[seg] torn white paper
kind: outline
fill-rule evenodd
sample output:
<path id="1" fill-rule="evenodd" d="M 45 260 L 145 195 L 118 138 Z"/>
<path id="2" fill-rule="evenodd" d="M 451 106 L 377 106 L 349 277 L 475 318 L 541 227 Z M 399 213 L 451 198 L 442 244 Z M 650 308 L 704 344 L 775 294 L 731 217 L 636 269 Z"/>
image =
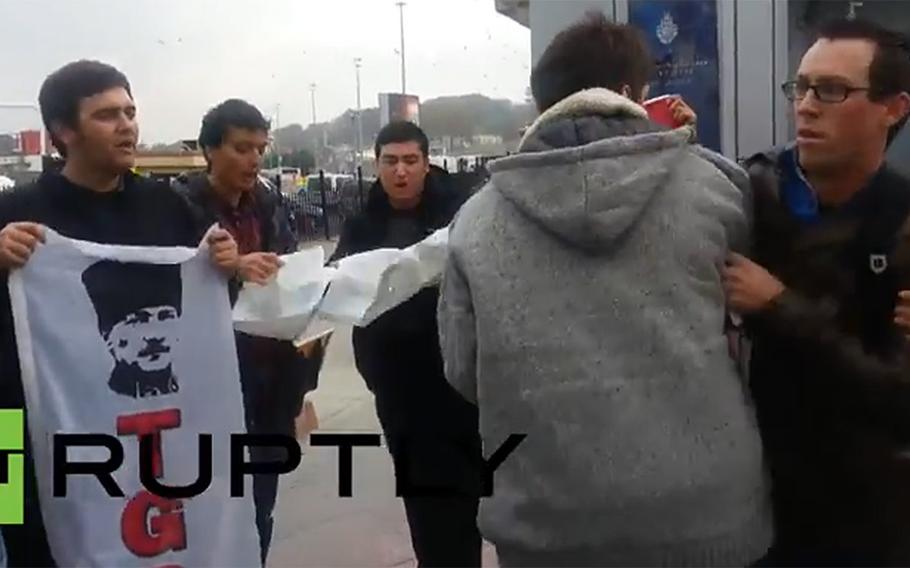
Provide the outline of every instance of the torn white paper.
<path id="1" fill-rule="evenodd" d="M 438 284 L 445 266 L 448 235 L 448 227 L 438 230 L 426 239 L 406 249 L 379 249 L 347 257 L 339 261 L 337 271 L 332 277 L 328 290 L 319 310 L 321 316 L 332 321 L 358 326 L 366 326 L 387 311 L 405 302 L 425 287 Z"/>
<path id="2" fill-rule="evenodd" d="M 313 318 L 326 289 L 333 269 L 324 267 L 324 252 L 322 247 L 315 247 L 281 257 L 284 264 L 270 283 L 264 286 L 246 282 L 239 295 L 233 312 L 234 326 L 236 330 L 252 335 L 285 340 L 294 340 L 304 333 Z"/>
<path id="3" fill-rule="evenodd" d="M 448 227 L 438 230 L 423 241 L 405 249 L 379 249 L 349 256 L 338 262 L 336 267 L 325 267 L 323 249 L 316 247 L 282 257 L 285 263 L 275 280 L 266 286 L 248 284 L 241 290 L 234 311 L 235 329 L 249 334 L 299 342 L 321 331 L 327 322 L 366 326 L 387 311 L 408 300 L 424 287 L 435 285 L 440 281 L 446 262 L 448 231 Z"/>

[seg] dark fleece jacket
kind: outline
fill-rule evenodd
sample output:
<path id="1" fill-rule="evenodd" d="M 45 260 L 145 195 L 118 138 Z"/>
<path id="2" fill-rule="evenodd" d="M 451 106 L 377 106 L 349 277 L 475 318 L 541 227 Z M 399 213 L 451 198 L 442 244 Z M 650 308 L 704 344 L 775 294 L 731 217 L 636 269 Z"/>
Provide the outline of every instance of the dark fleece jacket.
<path id="1" fill-rule="evenodd" d="M 367 386 L 375 394 L 377 411 L 391 453 L 397 458 L 406 454 L 411 463 L 412 480 L 417 484 L 456 487 L 469 491 L 476 490 L 480 441 L 477 420 L 477 409 L 463 398 L 446 382 L 440 350 L 436 314 L 439 287 L 428 287 L 407 301 L 382 315 L 367 327 L 353 329 L 353 343 L 356 365 Z M 346 221 L 332 260 L 386 246 L 390 221 L 394 213 L 379 180 L 370 189 L 367 207 L 363 213 Z M 453 189 L 448 173 L 432 166 L 426 180 L 422 199 L 415 214 L 420 233 L 414 235 L 415 243 L 450 223 L 467 195 Z"/>
<path id="2" fill-rule="evenodd" d="M 910 286 L 910 182 L 884 166 L 852 201 L 836 209 L 822 211 L 817 223 L 800 223 L 783 202 L 782 187 L 795 172 L 781 161 L 794 155 L 775 150 L 754 156 L 746 162 L 754 190 L 756 260 L 783 281 L 788 291 L 751 322 L 753 339 L 751 383 L 773 476 L 778 549 L 802 552 L 834 563 L 853 558 L 865 564 L 910 564 L 910 460 L 901 452 L 910 446 L 910 373 L 908 344 L 892 321 L 897 292 Z M 782 560 L 799 562 L 797 555 Z"/>

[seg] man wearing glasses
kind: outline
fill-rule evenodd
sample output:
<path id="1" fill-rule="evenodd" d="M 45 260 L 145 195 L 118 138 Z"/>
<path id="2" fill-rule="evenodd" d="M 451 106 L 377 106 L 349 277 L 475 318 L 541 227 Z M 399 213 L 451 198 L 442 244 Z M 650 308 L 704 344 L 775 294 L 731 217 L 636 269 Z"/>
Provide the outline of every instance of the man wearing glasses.
<path id="1" fill-rule="evenodd" d="M 892 316 L 898 291 L 910 287 L 910 183 L 885 164 L 885 150 L 910 112 L 910 56 L 905 39 L 876 25 L 859 21 L 842 21 L 827 25 L 802 59 L 796 80 L 783 84 L 784 93 L 793 102 L 797 128 L 796 143 L 752 157 L 746 163 L 754 188 L 754 261 L 738 256 L 730 258 L 724 274 L 730 308 L 744 315 L 753 341 L 750 380 L 773 480 L 777 539 L 768 562 L 773 565 L 910 565 L 910 453 L 901 455 L 910 445 L 910 350 Z"/>

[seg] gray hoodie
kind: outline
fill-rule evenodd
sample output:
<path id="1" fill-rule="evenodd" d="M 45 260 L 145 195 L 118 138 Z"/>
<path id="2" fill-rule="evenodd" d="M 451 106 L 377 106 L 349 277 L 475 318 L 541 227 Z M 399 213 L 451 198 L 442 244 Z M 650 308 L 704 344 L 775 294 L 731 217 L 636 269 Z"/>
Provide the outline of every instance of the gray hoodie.
<path id="1" fill-rule="evenodd" d="M 719 268 L 727 252 L 743 245 L 748 236 L 746 175 L 733 163 L 691 142 L 691 129 L 664 131 L 647 121 L 643 108 L 608 90 L 594 89 L 574 94 L 542 114 L 525 136 L 518 155 L 491 163 L 491 182 L 463 206 L 450 231 L 450 255 L 439 308 L 440 334 L 448 381 L 466 398 L 478 404 L 487 455 L 514 432 L 528 436 L 496 471 L 493 495 L 482 501 L 479 522 L 484 536 L 498 546 L 528 551 L 593 550 L 602 564 L 745 565 L 763 556 L 772 538 L 770 511 L 759 436 L 747 390 L 728 352 L 724 331 L 725 308 Z"/>

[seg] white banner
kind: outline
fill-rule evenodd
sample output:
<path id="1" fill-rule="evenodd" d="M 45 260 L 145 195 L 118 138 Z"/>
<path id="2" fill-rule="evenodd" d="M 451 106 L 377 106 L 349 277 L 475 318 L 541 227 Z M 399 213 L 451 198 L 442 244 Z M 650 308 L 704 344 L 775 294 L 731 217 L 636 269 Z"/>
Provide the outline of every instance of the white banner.
<path id="1" fill-rule="evenodd" d="M 424 240 L 404 249 L 378 249 L 346 257 L 340 260 L 336 271 L 333 275 L 324 299 L 320 307 L 320 316 L 330 320 L 365 327 L 383 314 L 408 300 L 424 288 L 439 284 L 446 264 L 449 228 L 445 227 L 436 231 Z"/>
<path id="2" fill-rule="evenodd" d="M 209 261 L 206 249 L 107 246 L 70 240 L 48 231 L 46 244 L 39 246 L 25 267 L 10 274 L 10 288 L 41 506 L 52 552 L 59 566 L 157 567 L 161 566 L 208 567 L 256 566 L 260 565 L 250 477 L 244 476 L 244 498 L 230 497 L 230 434 L 245 432 L 237 359 L 226 283 Z M 53 438 L 60 433 L 98 433 L 116 436 L 123 448 L 124 461 L 112 476 L 125 497 L 110 497 L 93 475 L 68 476 L 66 498 L 53 497 Z M 158 482 L 172 486 L 192 485 L 200 475 L 198 434 L 212 434 L 212 484 L 199 496 L 171 501 L 151 495 L 139 482 L 139 430 L 157 425 L 159 432 Z M 69 461 L 106 461 L 111 455 L 106 448 L 70 448 Z"/>
<path id="3" fill-rule="evenodd" d="M 288 340 L 298 339 L 308 327 L 323 297 L 333 270 L 324 266 L 324 250 L 318 246 L 280 257 L 285 264 L 279 269 L 277 276 L 264 286 L 246 282 L 241 290 L 233 311 L 234 328 L 246 334 Z"/>
<path id="4" fill-rule="evenodd" d="M 240 293 L 233 313 L 235 329 L 248 334 L 302 342 L 315 333 L 327 322 L 363 327 L 370 324 L 383 314 L 411 298 L 423 288 L 439 284 L 446 263 L 449 228 L 445 227 L 437 230 L 422 241 L 403 249 L 377 249 L 345 257 L 334 266 L 325 267 L 323 248 L 316 247 L 281 257 L 285 263 L 273 280 L 264 286 L 246 283 Z"/>

